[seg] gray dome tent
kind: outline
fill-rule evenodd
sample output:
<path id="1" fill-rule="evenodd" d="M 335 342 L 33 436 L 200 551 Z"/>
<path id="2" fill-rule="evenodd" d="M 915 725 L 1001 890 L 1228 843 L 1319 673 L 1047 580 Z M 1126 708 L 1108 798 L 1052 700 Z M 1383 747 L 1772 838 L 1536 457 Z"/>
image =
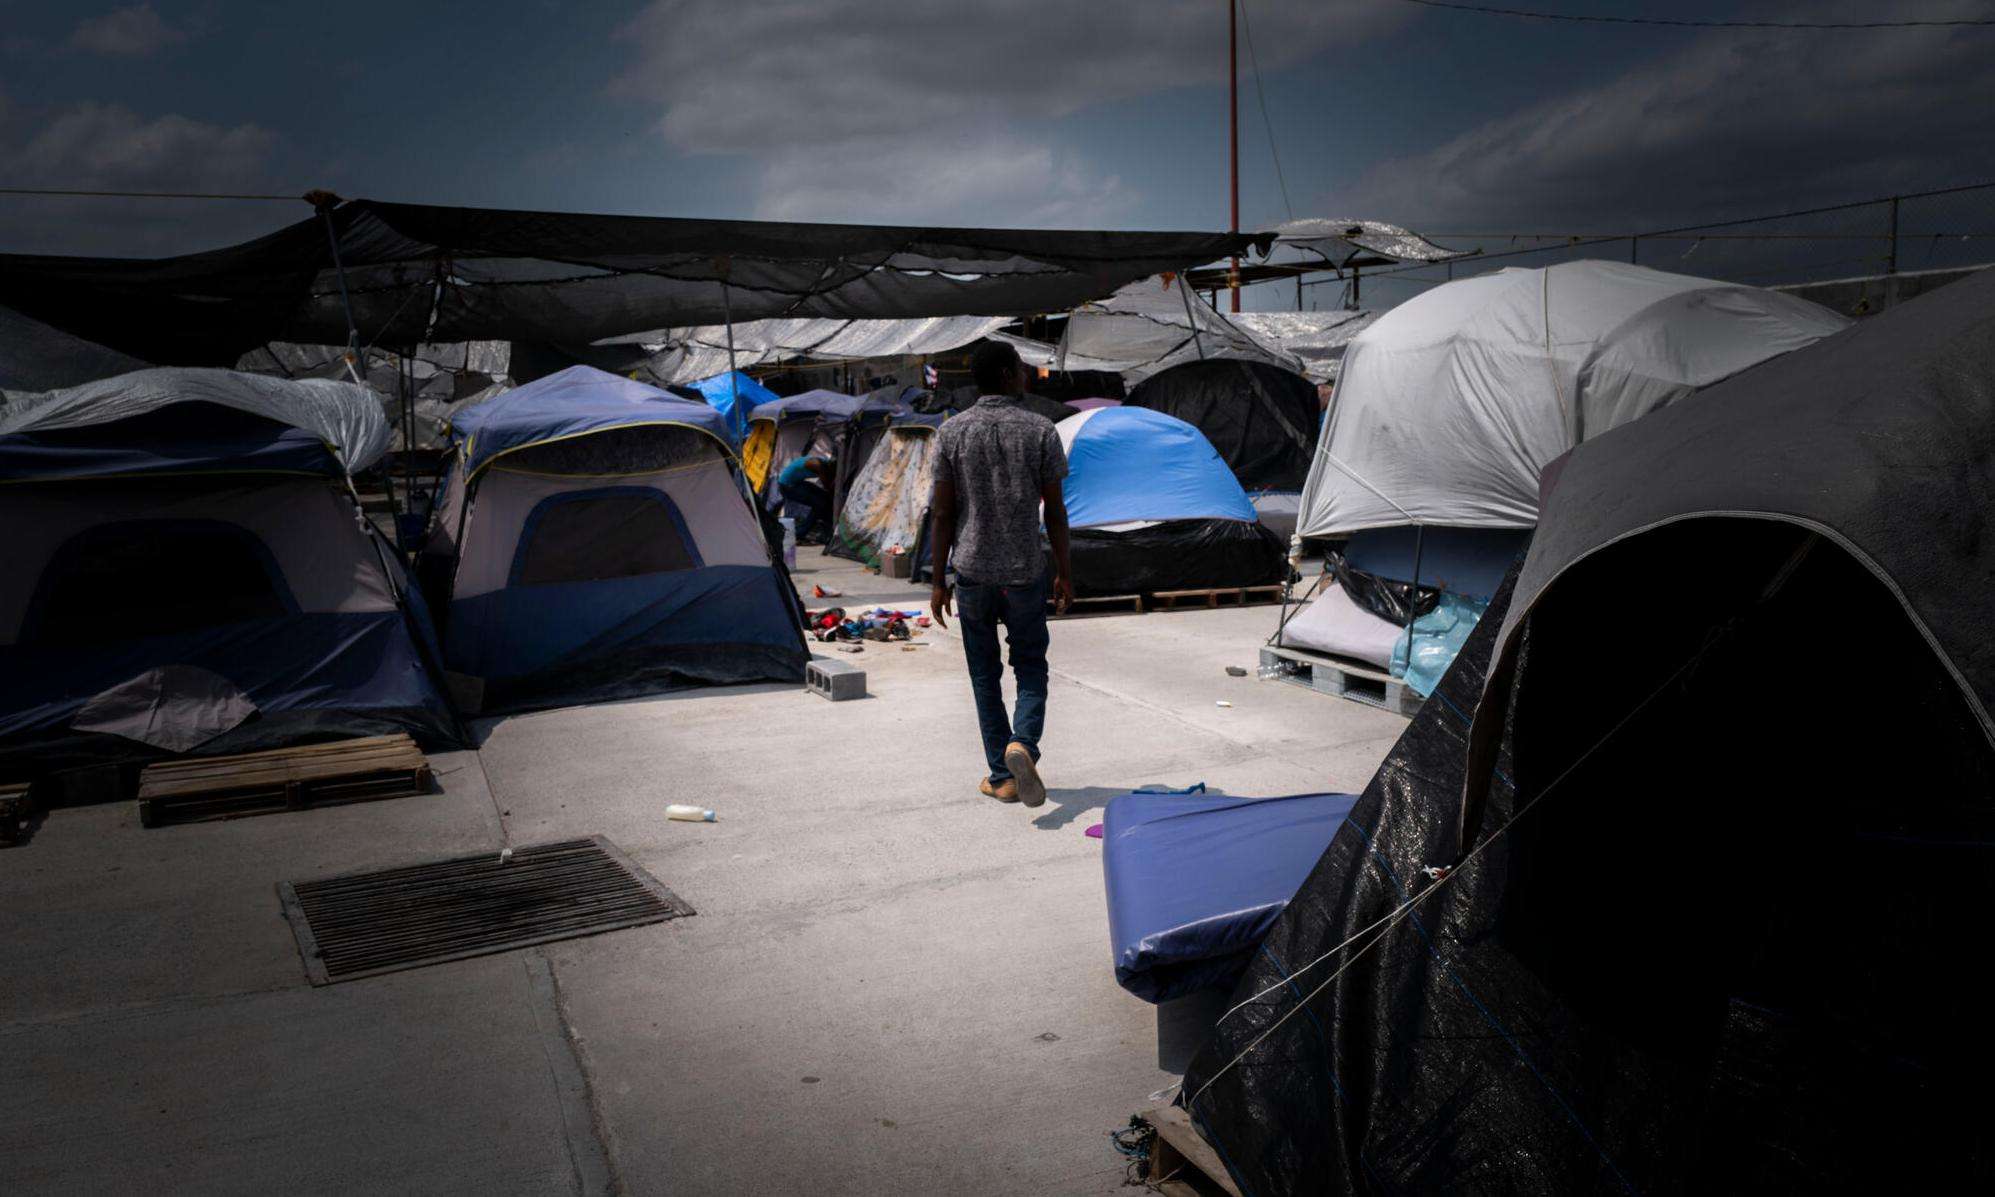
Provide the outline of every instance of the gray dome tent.
<path id="1" fill-rule="evenodd" d="M 1959 965 L 1995 894 L 1995 743 L 1988 712 L 1995 699 L 1995 534 L 1995 272 L 1983 272 L 1582 445 L 1556 465 L 1535 544 L 1280 920 L 1185 1082 L 1185 1104 L 1248 1193 L 1375 1191 L 1635 1192 L 1901 1190 L 1995 1179 L 1995 1155 L 1977 1118 L 1995 1046 L 1979 983 Z"/>

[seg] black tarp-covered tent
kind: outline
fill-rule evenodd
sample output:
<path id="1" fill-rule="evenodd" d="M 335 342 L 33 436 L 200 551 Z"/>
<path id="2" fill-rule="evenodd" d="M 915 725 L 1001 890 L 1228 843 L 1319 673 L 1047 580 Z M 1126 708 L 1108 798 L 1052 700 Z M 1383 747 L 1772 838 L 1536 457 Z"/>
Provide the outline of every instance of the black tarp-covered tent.
<path id="1" fill-rule="evenodd" d="M 1065 310 L 1140 277 L 1266 247 L 1265 237 L 1208 233 L 981 230 L 707 220 L 474 209 L 355 200 L 242 245 L 164 260 L 0 255 L 0 304 L 66 332 L 151 362 L 232 365 L 241 354 L 271 340 L 344 345 L 351 325 L 364 345 L 510 338 L 575 345 L 649 329 L 778 317 L 908 317 L 938 315 L 1014 315 Z"/>
<path id="2" fill-rule="evenodd" d="M 1974 958 L 1995 893 L 1995 764 L 1988 713 L 1995 681 L 1995 272 L 1984 272 L 1582 445 L 1560 464 L 1534 544 L 1277 926 L 1185 1080 L 1185 1102 L 1246 1193 L 1397 1192 L 1677 1193 L 1985 1188 L 1995 1177 L 1995 1150 L 1979 1121 L 1995 1043 Z"/>
<path id="3" fill-rule="evenodd" d="M 1248 491 L 1300 491 L 1308 476 L 1315 448 L 1320 412 L 1315 385 L 1295 372 L 1261 362 L 1217 358 L 1180 364 L 1146 378 L 1129 392 L 1126 404 L 1161 411 L 1194 425 L 1204 434 Z"/>

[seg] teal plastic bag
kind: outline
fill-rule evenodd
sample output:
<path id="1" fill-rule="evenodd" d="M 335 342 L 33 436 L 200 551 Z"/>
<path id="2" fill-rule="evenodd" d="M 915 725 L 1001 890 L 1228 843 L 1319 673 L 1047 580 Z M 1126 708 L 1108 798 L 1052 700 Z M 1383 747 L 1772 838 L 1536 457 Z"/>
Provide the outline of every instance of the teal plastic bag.
<path id="1" fill-rule="evenodd" d="M 1488 601 L 1442 591 L 1434 609 L 1416 619 L 1400 636 L 1394 648 L 1390 669 L 1392 675 L 1403 680 L 1424 698 L 1432 693 L 1486 610 Z"/>

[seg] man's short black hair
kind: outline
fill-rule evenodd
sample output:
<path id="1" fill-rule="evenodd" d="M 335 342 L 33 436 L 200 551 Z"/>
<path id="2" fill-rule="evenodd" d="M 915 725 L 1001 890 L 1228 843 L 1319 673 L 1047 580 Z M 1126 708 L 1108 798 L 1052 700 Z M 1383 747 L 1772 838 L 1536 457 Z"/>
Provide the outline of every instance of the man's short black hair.
<path id="1" fill-rule="evenodd" d="M 988 341 L 975 350 L 971 365 L 973 377 L 981 393 L 988 394 L 1006 393 L 1009 389 L 1011 371 L 1021 368 L 1021 360 L 1014 346 L 1002 341 Z"/>

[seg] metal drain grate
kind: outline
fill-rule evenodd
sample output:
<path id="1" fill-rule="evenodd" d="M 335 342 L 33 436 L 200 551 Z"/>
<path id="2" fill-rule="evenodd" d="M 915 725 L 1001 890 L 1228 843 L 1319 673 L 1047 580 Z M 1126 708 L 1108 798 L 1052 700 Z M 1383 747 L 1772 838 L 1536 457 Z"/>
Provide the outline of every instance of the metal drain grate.
<path id="1" fill-rule="evenodd" d="M 517 849 L 505 864 L 492 852 L 400 868 L 277 886 L 313 985 L 322 985 L 652 923 L 695 913 L 691 907 L 599 836 Z"/>

